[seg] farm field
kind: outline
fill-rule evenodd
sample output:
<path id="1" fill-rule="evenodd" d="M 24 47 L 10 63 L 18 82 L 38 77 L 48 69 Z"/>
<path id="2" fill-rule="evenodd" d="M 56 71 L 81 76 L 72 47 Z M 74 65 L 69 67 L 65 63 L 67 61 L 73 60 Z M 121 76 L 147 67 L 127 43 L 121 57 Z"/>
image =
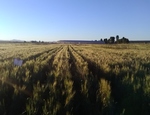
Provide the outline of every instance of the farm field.
<path id="1" fill-rule="evenodd" d="M 107 45 L 75 44 L 39 44 L 19 43 L 0 43 L 0 115 L 149 115 L 150 113 L 150 44 L 129 44 Z M 23 66 L 13 66 L 13 58 L 19 58 L 23 60 Z"/>

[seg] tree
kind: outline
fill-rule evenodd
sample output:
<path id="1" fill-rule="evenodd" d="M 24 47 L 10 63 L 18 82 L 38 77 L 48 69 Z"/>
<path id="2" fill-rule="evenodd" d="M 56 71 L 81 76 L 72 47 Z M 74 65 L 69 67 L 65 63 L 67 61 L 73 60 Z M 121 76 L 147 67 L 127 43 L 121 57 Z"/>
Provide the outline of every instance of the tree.
<path id="1" fill-rule="evenodd" d="M 129 43 L 129 39 L 124 37 L 118 41 L 120 41 L 120 43 Z"/>
<path id="2" fill-rule="evenodd" d="M 119 39 L 119 35 L 116 35 L 116 40 L 118 43 Z"/>
<path id="3" fill-rule="evenodd" d="M 107 38 L 105 38 L 104 41 L 106 44 L 108 43 Z"/>
<path id="4" fill-rule="evenodd" d="M 115 37 L 111 36 L 110 39 L 110 43 L 114 43 L 115 39 Z"/>

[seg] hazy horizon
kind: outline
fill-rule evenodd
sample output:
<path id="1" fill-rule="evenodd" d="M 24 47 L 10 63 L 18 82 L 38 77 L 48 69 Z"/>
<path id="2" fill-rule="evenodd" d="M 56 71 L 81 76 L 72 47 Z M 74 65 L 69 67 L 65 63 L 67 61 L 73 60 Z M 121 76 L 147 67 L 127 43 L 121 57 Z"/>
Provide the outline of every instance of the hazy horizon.
<path id="1" fill-rule="evenodd" d="M 149 12 L 150 10 L 150 1 L 148 0 L 140 1 L 142 0 L 113 0 L 115 1 L 108 0 L 104 1 L 100 0 L 44 0 L 14 0 L 12 1 L 6 0 L 4 1 L 0 1 L 0 40 L 14 40 L 12 39 L 29 41 L 33 40 L 42 41 L 47 41 L 70 40 L 98 40 L 102 38 L 108 38 L 111 36 L 115 36 L 119 34 L 120 38 L 125 37 L 129 38 L 129 40 L 150 40 L 150 22 L 149 24 L 150 18 Z"/>

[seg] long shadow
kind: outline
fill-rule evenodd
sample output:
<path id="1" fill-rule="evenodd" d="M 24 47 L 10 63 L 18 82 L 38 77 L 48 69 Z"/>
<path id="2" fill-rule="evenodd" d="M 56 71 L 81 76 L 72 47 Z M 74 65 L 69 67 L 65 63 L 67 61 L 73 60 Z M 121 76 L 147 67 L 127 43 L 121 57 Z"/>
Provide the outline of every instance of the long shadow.
<path id="1" fill-rule="evenodd" d="M 46 84 L 48 82 L 52 83 L 50 82 L 52 82 L 51 79 L 52 81 L 51 77 L 47 78 L 47 77 L 52 70 L 54 70 L 54 69 L 53 65 L 52 67 L 54 59 L 57 53 L 58 52 L 63 48 L 61 47 L 60 47 L 56 49 L 51 52 L 52 54 L 52 55 L 50 59 L 47 63 L 48 64 L 44 65 L 44 67 L 40 69 L 41 70 L 37 73 L 38 74 L 34 76 L 36 77 L 32 79 L 36 79 L 34 80 L 36 85 L 37 81 L 38 81 L 42 84 Z M 40 77 L 37 77 L 38 76 Z"/>
<path id="2" fill-rule="evenodd" d="M 63 48 L 61 47 L 59 48 L 54 51 L 53 52 L 51 57 L 47 64 L 47 65 L 44 66 L 41 70 L 42 71 L 39 71 L 38 75 L 33 78 L 37 80 L 34 81 L 38 82 L 39 81 L 41 85 L 42 87 L 42 85 L 53 84 L 55 79 L 55 76 L 53 75 L 50 76 L 49 73 L 55 69 L 53 66 L 53 62 L 56 55 L 57 55 L 57 51 L 58 52 Z M 45 91 L 45 93 L 44 91 L 41 95 L 41 98 L 46 100 L 47 98 L 48 100 L 49 96 L 50 89 L 47 87 Z M 37 114 L 41 114 L 43 103 L 42 101 L 41 103 L 38 110 Z M 38 76 L 40 77 L 37 77 Z"/>
<path id="3" fill-rule="evenodd" d="M 77 52 L 76 51 L 72 46 L 70 47 L 80 56 L 88 63 L 88 68 L 90 72 L 88 73 L 93 73 L 91 74 L 99 80 L 101 78 L 103 78 L 107 80 L 104 76 L 107 74 L 101 69 L 99 65 L 98 65 L 94 62 L 91 61 L 91 60 Z"/>
<path id="4" fill-rule="evenodd" d="M 112 99 L 114 102 L 112 106 L 112 114 L 121 114 L 124 108 L 125 112 L 125 114 L 139 114 L 137 115 L 144 114 L 149 114 L 150 112 L 148 104 L 150 101 L 150 96 L 149 96 L 144 93 L 147 89 L 144 88 L 146 87 L 145 83 L 149 81 L 146 81 L 146 76 L 150 75 L 150 63 L 143 63 L 139 62 L 139 69 L 133 66 L 134 64 L 136 67 L 136 62 L 123 63 L 117 63 L 117 64 L 119 68 L 119 73 L 115 73 L 115 71 L 113 71 L 115 68 L 116 64 L 109 65 L 111 69 L 110 71 L 106 73 L 103 69 L 102 69 L 94 62 L 93 62 L 89 59 L 83 55 L 79 53 L 72 47 L 71 47 L 74 51 L 80 55 L 84 60 L 88 62 L 88 66 L 89 70 L 98 81 L 101 77 L 102 78 L 106 80 L 110 83 L 111 91 L 111 95 Z M 131 69 L 128 70 L 124 70 L 126 67 Z M 135 90 L 136 87 L 140 87 L 138 88 Z M 134 75 L 134 79 L 133 77 L 132 75 Z M 130 63 L 133 63 L 133 65 L 132 64 Z"/>
<path id="5" fill-rule="evenodd" d="M 56 49 L 58 48 L 53 48 L 55 49 L 52 49 L 45 51 L 42 52 L 34 55 L 32 55 L 27 58 L 23 59 L 23 63 L 24 63 L 29 60 L 35 59 L 41 55 L 45 53 L 47 53 Z M 8 57 L 10 58 L 0 59 L 0 61 L 11 60 L 15 58 L 13 57 Z"/>
<path id="6" fill-rule="evenodd" d="M 53 70 L 52 64 L 56 54 L 57 54 L 57 52 L 61 50 L 62 47 L 60 47 L 52 51 L 52 55 L 50 59 L 44 67 L 43 66 L 37 74 L 32 74 L 30 79 L 28 83 L 27 84 L 25 83 L 23 84 L 26 84 L 26 92 L 27 91 L 31 92 L 31 97 L 26 95 L 23 93 L 19 93 L 19 95 L 15 96 L 14 97 L 14 98 L 11 103 L 8 111 L 8 115 L 13 113 L 16 114 L 21 114 L 25 109 L 25 105 L 27 101 L 27 98 L 32 98 L 33 86 L 37 84 L 37 82 L 40 82 L 40 85 L 46 85 L 48 83 L 52 83 L 54 78 L 54 76 L 52 76 L 52 77 L 48 75 L 49 72 Z M 40 94 L 42 98 L 43 99 L 47 99 L 49 95 L 48 96 L 49 92 L 49 89 L 46 90 L 46 91 L 41 94 Z M 39 104 L 38 108 L 39 106 L 38 113 L 39 113 L 39 115 L 42 110 L 42 108 L 43 102 L 41 102 L 39 101 L 40 106 Z M 21 108 L 20 109 L 18 112 L 17 108 Z M 17 81 L 19 82 L 18 79 Z M 13 105 L 16 104 L 15 106 Z"/>
<path id="7" fill-rule="evenodd" d="M 90 103 L 90 108 L 91 114 L 95 114 L 95 115 L 99 112 L 101 111 L 102 107 L 102 103 L 97 102 L 97 92 L 99 89 L 99 82 L 101 78 L 102 78 L 108 81 L 109 80 L 105 77 L 109 75 L 105 75 L 108 74 L 104 72 L 96 63 L 91 61 L 91 60 L 86 57 L 82 55 L 77 52 L 76 51 L 71 45 L 71 47 L 72 49 L 88 63 L 88 65 L 89 75 L 87 76 L 88 84 L 90 84 L 89 88 L 88 89 L 89 91 L 88 92 Z"/>
<path id="8" fill-rule="evenodd" d="M 70 70 L 72 77 L 72 81 L 74 82 L 73 87 L 73 91 L 74 89 L 76 93 L 75 93 L 73 101 L 73 114 L 75 115 L 79 114 L 77 115 L 80 115 L 84 114 L 83 106 L 81 104 L 83 100 L 82 101 L 81 87 L 82 81 L 82 77 L 80 73 L 78 71 L 77 67 L 75 63 L 75 58 L 72 53 L 72 52 L 68 47 L 68 51 L 70 56 L 69 60 L 70 66 L 71 64 Z"/>
<path id="9" fill-rule="evenodd" d="M 102 107 L 102 103 L 97 101 L 97 92 L 99 89 L 99 81 L 102 77 L 106 77 L 104 76 L 105 74 L 95 62 L 93 62 L 89 59 L 78 53 L 74 50 L 72 46 L 70 46 L 72 49 L 73 50 L 80 56 L 84 59 L 84 61 L 88 63 L 88 67 L 89 73 L 87 77 L 86 75 L 87 83 L 88 92 L 88 97 L 86 101 L 82 103 L 83 108 L 85 109 L 81 110 L 83 111 L 87 111 L 82 113 L 86 114 L 85 113 L 88 115 L 93 114 L 95 115 L 100 112 Z M 86 108 L 88 108 L 88 110 L 86 109 L 84 108 L 86 105 Z"/>
<path id="10" fill-rule="evenodd" d="M 52 49 L 39 53 L 35 55 L 33 55 L 29 57 L 24 59 L 23 62 L 23 63 L 27 63 L 25 62 L 29 60 L 35 59 L 41 55 L 45 53 L 48 53 L 52 51 L 54 51 L 58 48 L 53 48 L 55 49 Z"/>

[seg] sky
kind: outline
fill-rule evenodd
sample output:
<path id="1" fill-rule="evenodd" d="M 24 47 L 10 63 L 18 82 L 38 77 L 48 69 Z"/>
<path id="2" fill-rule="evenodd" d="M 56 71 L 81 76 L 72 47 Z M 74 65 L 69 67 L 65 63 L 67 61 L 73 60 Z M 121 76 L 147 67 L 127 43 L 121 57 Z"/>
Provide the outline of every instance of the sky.
<path id="1" fill-rule="evenodd" d="M 106 38 L 113 36 L 119 35 L 120 38 L 125 37 L 131 40 L 150 40 L 150 0 L 0 0 L 0 40 L 11 40 L 13 39 L 29 41 L 33 40 L 42 41 L 46 41 L 69 40 L 98 40 Z"/>

